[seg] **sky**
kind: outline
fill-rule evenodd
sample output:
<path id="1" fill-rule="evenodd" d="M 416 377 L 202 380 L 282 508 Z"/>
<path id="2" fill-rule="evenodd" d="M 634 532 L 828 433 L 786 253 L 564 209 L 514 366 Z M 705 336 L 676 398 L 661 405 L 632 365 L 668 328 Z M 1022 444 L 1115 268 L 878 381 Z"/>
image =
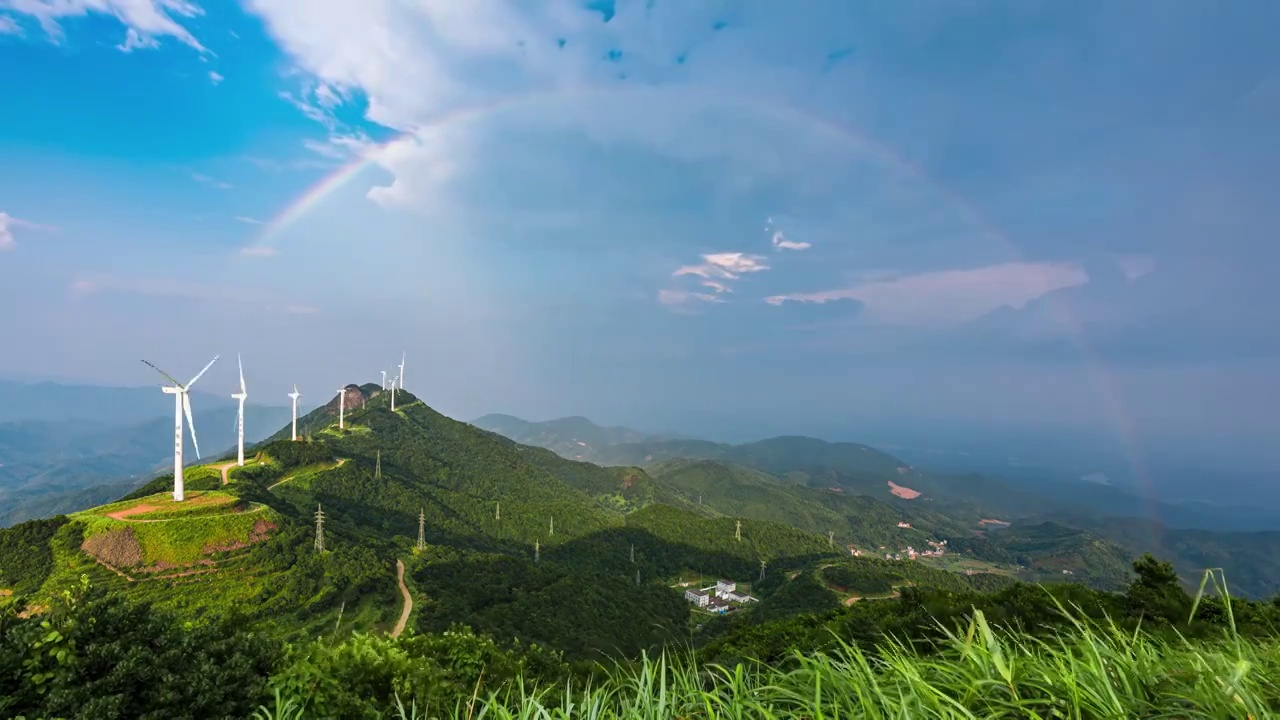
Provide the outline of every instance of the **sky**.
<path id="1" fill-rule="evenodd" d="M 405 386 L 442 412 L 464 419 L 499 411 L 537 420 L 579 413 L 600 421 L 735 440 L 802 432 L 841 440 L 888 428 L 1029 428 L 1107 438 L 1138 468 L 1147 454 L 1183 450 L 1276 468 L 1280 368 L 1277 218 L 1280 206 L 1280 51 L 1276 2 L 937 2 L 586 0 L 415 0 L 0 0 L 0 68 L 0 125 L 0 374 L 131 386 L 155 381 L 141 357 L 183 378 L 220 353 L 203 389 L 233 391 L 235 353 L 243 353 L 251 401 L 284 403 L 295 382 L 306 404 L 327 401 L 342 383 L 376 381 L 406 353 Z"/>

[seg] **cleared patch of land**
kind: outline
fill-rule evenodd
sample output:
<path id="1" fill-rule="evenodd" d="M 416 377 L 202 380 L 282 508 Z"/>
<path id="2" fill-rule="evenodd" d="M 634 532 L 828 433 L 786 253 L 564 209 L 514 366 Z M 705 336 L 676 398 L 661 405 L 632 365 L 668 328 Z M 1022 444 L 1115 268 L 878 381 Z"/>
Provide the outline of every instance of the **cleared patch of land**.
<path id="1" fill-rule="evenodd" d="M 135 515 L 148 513 L 160 509 L 156 506 L 145 504 L 140 504 L 135 506 L 104 514 L 107 517 L 118 520 L 123 520 L 127 517 Z"/>
<path id="2" fill-rule="evenodd" d="M 1010 522 L 994 519 L 980 519 L 979 524 L 984 526 L 989 525 L 1001 526 L 1001 527 L 1010 525 Z"/>
<path id="3" fill-rule="evenodd" d="M 892 494 L 903 499 L 914 499 L 919 497 L 922 493 L 908 487 L 902 486 L 897 484 L 892 481 L 888 481 L 888 485 Z"/>

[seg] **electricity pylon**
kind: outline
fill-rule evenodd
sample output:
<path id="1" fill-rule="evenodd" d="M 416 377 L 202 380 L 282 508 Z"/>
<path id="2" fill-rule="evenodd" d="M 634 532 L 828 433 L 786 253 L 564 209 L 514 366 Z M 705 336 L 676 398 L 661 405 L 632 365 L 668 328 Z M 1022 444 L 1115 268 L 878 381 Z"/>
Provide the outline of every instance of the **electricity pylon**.
<path id="1" fill-rule="evenodd" d="M 323 526 L 324 514 L 319 503 L 315 514 L 316 522 L 316 534 L 314 544 L 314 548 L 319 552 L 324 553 L 324 539 Z"/>
<path id="2" fill-rule="evenodd" d="M 420 511 L 417 546 L 416 546 L 419 551 L 425 550 L 426 546 L 425 537 L 425 514 L 424 510 L 420 510 Z"/>

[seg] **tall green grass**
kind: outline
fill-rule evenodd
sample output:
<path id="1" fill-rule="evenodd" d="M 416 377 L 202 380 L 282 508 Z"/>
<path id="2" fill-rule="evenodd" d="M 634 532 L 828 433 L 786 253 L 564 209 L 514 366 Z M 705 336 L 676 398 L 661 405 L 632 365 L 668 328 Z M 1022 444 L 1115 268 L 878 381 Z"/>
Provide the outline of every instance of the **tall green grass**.
<path id="1" fill-rule="evenodd" d="M 844 642 L 832 653 L 806 655 L 798 652 L 784 666 L 742 665 L 731 667 L 700 665 L 691 655 L 664 655 L 613 668 L 593 683 L 550 688 L 519 680 L 504 687 L 485 689 L 479 681 L 471 697 L 458 697 L 429 708 L 410 701 L 387 709 L 387 717 L 481 719 L 747 718 L 862 718 L 875 719 L 1064 718 L 1081 720 L 1099 718 L 1248 718 L 1255 720 L 1280 716 L 1280 641 L 1240 637 L 1231 620 L 1220 638 L 1195 641 L 1124 630 L 1109 621 L 1090 621 L 1074 608 L 1060 608 L 1068 620 L 1059 631 L 1034 636 L 991 625 L 981 612 L 975 612 L 964 626 L 949 630 L 940 650 L 923 655 L 907 643 L 887 639 L 874 655 Z M 306 698 L 277 698 L 274 708 L 261 707 L 256 718 L 307 718 Z"/>

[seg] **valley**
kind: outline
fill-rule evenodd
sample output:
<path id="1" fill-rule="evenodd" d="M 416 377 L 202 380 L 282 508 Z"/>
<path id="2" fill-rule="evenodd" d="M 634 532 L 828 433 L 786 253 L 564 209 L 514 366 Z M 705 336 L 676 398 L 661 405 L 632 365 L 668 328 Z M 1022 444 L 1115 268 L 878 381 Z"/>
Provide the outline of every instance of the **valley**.
<path id="1" fill-rule="evenodd" d="M 243 468 L 226 456 L 185 468 L 186 498 L 174 502 L 171 476 L 161 475 L 110 503 L 0 530 L 0 611 L 42 612 L 78 582 L 197 621 L 233 617 L 239 628 L 296 643 L 326 633 L 347 637 L 423 638 L 449 635 L 463 626 L 518 652 L 550 652 L 570 669 L 681 645 L 716 662 L 782 653 L 774 632 L 799 633 L 815 648 L 826 642 L 797 624 L 817 621 L 848 633 L 855 617 L 889 628 L 904 608 L 936 596 L 1009 604 L 1029 581 L 1062 588 L 1064 594 L 1129 592 L 1140 535 L 1125 536 L 1110 522 L 1086 528 L 1042 518 L 1040 505 L 979 476 L 930 475 L 867 446 L 830 444 L 807 438 L 779 438 L 738 447 L 680 439 L 630 443 L 635 434 L 614 431 L 624 442 L 595 452 L 635 464 L 602 466 L 576 459 L 578 441 L 549 440 L 574 458 L 450 419 L 403 390 L 391 411 L 389 393 L 372 383 L 345 389 L 343 428 L 336 427 L 337 399 L 299 418 L 296 442 L 288 425 L 247 450 Z M 1232 590 L 1262 595 L 1269 586 L 1261 583 Z M 913 634 L 925 627 L 924 616 L 909 614 Z"/>

